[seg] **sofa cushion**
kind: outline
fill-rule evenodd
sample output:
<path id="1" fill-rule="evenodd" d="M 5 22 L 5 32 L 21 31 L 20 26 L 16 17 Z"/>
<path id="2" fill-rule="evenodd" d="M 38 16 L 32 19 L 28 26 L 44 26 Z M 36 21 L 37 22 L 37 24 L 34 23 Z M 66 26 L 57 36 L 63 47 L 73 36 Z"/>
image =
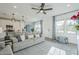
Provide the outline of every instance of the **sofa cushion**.
<path id="1" fill-rule="evenodd" d="M 3 49 L 5 46 L 5 42 L 3 41 L 1 42 L 0 43 L 0 49 Z"/>
<path id="2" fill-rule="evenodd" d="M 22 41 L 26 40 L 25 39 L 25 35 L 23 34 L 21 35 L 20 36 Z"/>
<path id="3" fill-rule="evenodd" d="M 4 32 L 2 33 L 0 33 L 0 38 L 1 38 L 5 37 L 6 33 Z"/>
<path id="4" fill-rule="evenodd" d="M 19 40 L 15 37 L 10 37 L 13 41 L 13 43 L 17 43 L 18 41 Z"/>
<path id="5" fill-rule="evenodd" d="M 4 38 L 0 38 L 0 42 L 4 41 Z"/>
<path id="6" fill-rule="evenodd" d="M 1 33 L 0 34 L 0 41 L 3 41 L 6 34 L 5 33 L 5 32 Z"/>
<path id="7" fill-rule="evenodd" d="M 10 45 L 7 45 L 5 48 L 0 51 L 0 55 L 13 55 L 13 53 Z"/>
<path id="8" fill-rule="evenodd" d="M 20 35 L 16 36 L 16 37 L 19 43 L 20 42 L 22 41 Z"/>
<path id="9" fill-rule="evenodd" d="M 30 39 L 34 38 L 34 35 L 33 34 L 29 34 L 28 37 L 28 39 Z"/>
<path id="10" fill-rule="evenodd" d="M 38 38 L 41 36 L 39 34 L 35 34 L 35 37 Z"/>

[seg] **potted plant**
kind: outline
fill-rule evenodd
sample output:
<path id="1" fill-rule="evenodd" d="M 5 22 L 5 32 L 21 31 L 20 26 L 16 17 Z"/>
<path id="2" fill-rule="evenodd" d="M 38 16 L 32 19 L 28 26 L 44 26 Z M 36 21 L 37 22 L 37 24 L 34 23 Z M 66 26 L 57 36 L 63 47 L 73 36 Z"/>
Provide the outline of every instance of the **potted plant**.
<path id="1" fill-rule="evenodd" d="M 71 18 L 71 20 L 75 21 L 75 24 L 74 24 L 76 31 L 77 29 L 76 33 L 77 45 L 77 55 L 79 55 L 79 37 L 78 39 L 79 35 L 79 13 L 78 11 L 77 15 L 73 15 Z"/>
<path id="2" fill-rule="evenodd" d="M 77 25 L 75 25 L 76 30 L 79 30 L 79 24 Z"/>
<path id="3" fill-rule="evenodd" d="M 32 28 L 31 31 L 34 32 L 34 28 Z"/>

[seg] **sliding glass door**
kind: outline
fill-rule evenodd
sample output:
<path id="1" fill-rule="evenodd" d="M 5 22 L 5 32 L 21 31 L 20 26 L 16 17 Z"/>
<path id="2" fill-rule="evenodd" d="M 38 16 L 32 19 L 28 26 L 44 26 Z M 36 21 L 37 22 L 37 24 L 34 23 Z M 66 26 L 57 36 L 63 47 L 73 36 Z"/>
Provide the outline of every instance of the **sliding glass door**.
<path id="1" fill-rule="evenodd" d="M 69 19 L 70 20 L 66 19 L 68 20 L 62 20 L 56 21 L 56 36 L 63 36 L 68 37 L 68 42 L 71 43 L 77 44 L 76 37 L 76 32 L 74 27 L 75 21 L 73 21 Z"/>

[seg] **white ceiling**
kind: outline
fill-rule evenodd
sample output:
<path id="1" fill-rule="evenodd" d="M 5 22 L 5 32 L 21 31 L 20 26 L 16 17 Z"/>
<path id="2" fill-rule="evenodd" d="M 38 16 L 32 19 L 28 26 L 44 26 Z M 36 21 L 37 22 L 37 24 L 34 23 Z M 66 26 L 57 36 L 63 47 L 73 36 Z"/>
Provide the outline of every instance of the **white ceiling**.
<path id="1" fill-rule="evenodd" d="M 50 8 L 51 7 L 54 9 L 51 11 L 47 11 L 48 14 L 47 15 L 41 14 L 43 13 L 36 14 L 37 11 L 30 9 L 33 7 L 37 7 L 37 9 L 40 5 L 40 3 L 0 3 L 0 16 L 7 17 L 12 17 L 12 13 L 13 13 L 17 14 L 15 16 L 15 18 L 20 19 L 22 19 L 22 16 L 24 16 L 24 20 L 27 22 L 30 22 L 35 20 L 39 20 L 43 17 L 51 16 L 56 15 L 62 13 L 63 13 L 74 10 L 79 9 L 78 5 L 79 7 L 79 4 L 77 3 L 69 4 L 70 3 L 66 4 L 68 3 L 46 3 L 45 9 L 46 8 Z M 16 8 L 13 7 L 16 6 Z M 69 7 L 66 6 L 68 5 Z"/>

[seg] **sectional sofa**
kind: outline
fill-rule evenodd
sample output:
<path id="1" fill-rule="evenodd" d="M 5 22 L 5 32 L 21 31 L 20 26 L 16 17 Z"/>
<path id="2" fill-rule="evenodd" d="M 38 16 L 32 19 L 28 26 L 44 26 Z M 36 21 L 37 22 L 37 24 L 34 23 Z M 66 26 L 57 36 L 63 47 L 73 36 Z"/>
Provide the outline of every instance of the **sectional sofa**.
<path id="1" fill-rule="evenodd" d="M 6 55 L 6 54 L 9 54 L 9 55 L 15 53 L 16 52 L 32 46 L 44 42 L 44 37 L 37 37 L 37 38 L 28 38 L 28 39 L 24 39 L 22 34 L 22 36 L 21 39 L 23 39 L 22 41 L 19 42 L 17 41 L 17 38 L 14 37 L 11 37 L 12 40 L 13 40 L 13 51 L 11 52 L 11 48 L 7 48 L 7 47 L 11 47 L 10 45 L 5 47 L 4 39 L 3 38 L 0 38 L 0 44 L 3 48 L 2 50 L 0 50 L 0 55 L 2 53 L 2 54 Z M 5 50 L 7 51 L 7 50 L 10 50 L 10 51 L 7 52 L 7 53 L 5 54 Z M 5 35 L 2 35 L 2 37 L 4 37 Z M 11 53 L 8 52 L 11 52 Z M 2 52 L 3 52 L 3 53 Z M 12 52 L 13 52 L 13 53 Z"/>
<path id="2" fill-rule="evenodd" d="M 40 38 L 28 39 L 21 42 L 15 43 L 13 44 L 14 52 L 16 52 L 25 48 L 26 48 L 30 47 L 39 43 L 44 42 L 44 38 L 42 37 Z"/>

